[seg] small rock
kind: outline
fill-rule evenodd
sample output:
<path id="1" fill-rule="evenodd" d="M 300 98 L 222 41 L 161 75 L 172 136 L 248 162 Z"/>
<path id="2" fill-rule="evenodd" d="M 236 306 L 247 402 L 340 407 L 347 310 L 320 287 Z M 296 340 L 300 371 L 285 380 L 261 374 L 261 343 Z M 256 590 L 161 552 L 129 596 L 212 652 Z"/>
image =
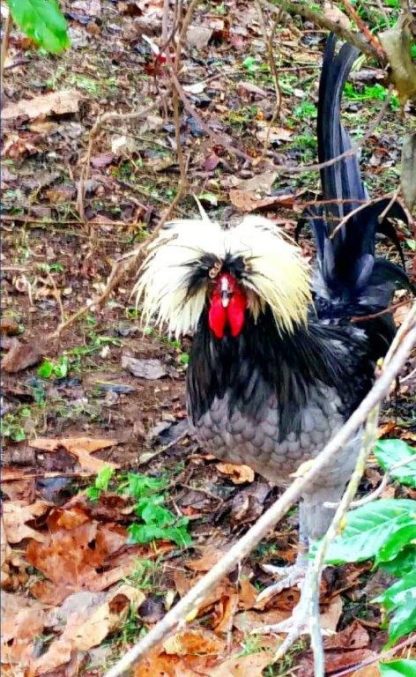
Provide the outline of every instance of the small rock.
<path id="1" fill-rule="evenodd" d="M 204 26 L 198 25 L 190 25 L 187 32 L 186 37 L 187 45 L 190 47 L 194 47 L 198 49 L 202 49 L 207 46 L 211 37 L 213 33 L 213 30 Z"/>
<path id="2" fill-rule="evenodd" d="M 156 380 L 162 378 L 168 374 L 168 371 L 161 361 L 157 359 L 137 359 L 123 354 L 122 359 L 122 367 L 138 378 L 143 378 L 147 380 Z"/>
<path id="3" fill-rule="evenodd" d="M 36 344 L 23 344 L 18 339 L 14 339 L 13 344 L 8 352 L 2 360 L 1 366 L 7 373 L 15 373 L 23 370 L 40 362 L 42 354 L 39 348 Z"/>

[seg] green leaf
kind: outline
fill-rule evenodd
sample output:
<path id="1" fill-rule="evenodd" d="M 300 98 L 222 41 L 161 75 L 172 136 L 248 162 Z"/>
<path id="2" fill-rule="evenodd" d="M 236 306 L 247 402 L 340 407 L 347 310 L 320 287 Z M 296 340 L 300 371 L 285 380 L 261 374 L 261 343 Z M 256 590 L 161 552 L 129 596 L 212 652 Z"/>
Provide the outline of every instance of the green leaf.
<path id="1" fill-rule="evenodd" d="M 41 378 L 45 379 L 49 379 L 52 376 L 53 372 L 54 366 L 52 362 L 48 360 L 44 360 L 37 370 L 37 375 Z"/>
<path id="2" fill-rule="evenodd" d="M 382 546 L 376 556 L 375 564 L 378 564 L 385 561 L 394 560 L 405 547 L 416 541 L 416 521 L 413 516 L 413 522 L 404 525 L 392 534 Z"/>
<path id="3" fill-rule="evenodd" d="M 129 495 L 138 500 L 143 497 L 159 491 L 166 486 L 166 480 L 162 478 L 156 478 L 150 477 L 140 474 L 132 473 L 128 473 L 126 490 Z"/>
<path id="4" fill-rule="evenodd" d="M 174 527 L 162 528 L 156 525 L 152 524 L 138 525 L 140 524 L 133 524 L 128 527 L 128 530 L 131 542 L 136 543 L 148 543 L 154 540 L 171 540 L 181 547 L 185 547 L 191 543 L 191 538 L 186 529 L 186 525 L 183 525 Z"/>
<path id="5" fill-rule="evenodd" d="M 405 593 L 410 590 L 412 590 L 416 601 L 416 572 L 415 570 L 398 581 L 388 588 L 380 595 L 372 601 L 380 603 L 389 611 L 403 602 Z"/>
<path id="6" fill-rule="evenodd" d="M 253 56 L 248 56 L 243 62 L 242 66 L 248 70 L 246 71 L 252 72 L 256 71 L 259 67 L 256 61 Z"/>
<path id="7" fill-rule="evenodd" d="M 412 545 L 406 547 L 398 554 L 396 558 L 391 561 L 385 562 L 380 562 L 380 566 L 386 571 L 394 576 L 400 577 L 405 575 L 415 570 L 416 570 L 416 546 Z"/>
<path id="8" fill-rule="evenodd" d="M 49 52 L 56 53 L 61 51 L 69 46 L 68 28 L 67 23 L 62 13 L 56 0 L 8 0 L 11 14 L 13 19 L 23 32 L 41 47 Z"/>
<path id="9" fill-rule="evenodd" d="M 379 667 L 381 677 L 415 677 L 416 673 L 416 660 L 410 659 L 401 659 L 385 663 L 379 663 L 378 667 Z"/>
<path id="10" fill-rule="evenodd" d="M 86 490 L 86 494 L 89 500 L 93 502 L 98 501 L 100 497 L 101 493 L 101 490 L 96 487 L 95 485 L 88 487 Z"/>
<path id="11" fill-rule="evenodd" d="M 387 439 L 378 441 L 375 448 L 375 455 L 381 467 L 392 474 L 390 475 L 395 478 L 403 484 L 416 487 L 416 453 L 411 447 L 402 440 L 398 439 Z M 395 469 L 391 470 L 393 466 L 399 463 L 413 460 L 412 462 Z"/>
<path id="12" fill-rule="evenodd" d="M 176 519 L 175 515 L 169 510 L 162 505 L 158 505 L 150 501 L 149 501 L 147 505 L 143 510 L 141 514 L 141 517 L 146 524 L 154 524 L 160 527 L 165 527 L 170 526 L 174 524 Z"/>
<path id="13" fill-rule="evenodd" d="M 387 647 L 391 646 L 400 638 L 412 632 L 416 629 L 416 570 L 405 576 L 390 587 L 374 600 L 374 601 L 382 604 L 391 616 L 389 624 L 389 640 Z"/>
<path id="14" fill-rule="evenodd" d="M 416 506 L 414 501 L 406 499 L 381 499 L 360 507 L 347 514 L 345 527 L 341 535 L 334 539 L 329 547 L 326 558 L 327 564 L 337 564 L 361 561 L 375 557 L 392 536 L 403 527 L 415 524 Z"/>
<path id="15" fill-rule="evenodd" d="M 97 475 L 95 479 L 94 484 L 86 489 L 86 494 L 88 498 L 92 501 L 96 501 L 100 498 L 102 491 L 107 491 L 109 486 L 110 481 L 114 474 L 114 469 L 109 466 L 105 466 Z"/>
<path id="16" fill-rule="evenodd" d="M 95 482 L 95 486 L 99 489 L 103 491 L 107 491 L 109 486 L 110 481 L 114 474 L 114 469 L 110 466 L 105 466 L 97 475 Z"/>
<path id="17" fill-rule="evenodd" d="M 26 435 L 25 430 L 21 427 L 16 427 L 12 432 L 10 436 L 11 438 L 12 439 L 16 442 L 24 441 L 26 439 Z"/>

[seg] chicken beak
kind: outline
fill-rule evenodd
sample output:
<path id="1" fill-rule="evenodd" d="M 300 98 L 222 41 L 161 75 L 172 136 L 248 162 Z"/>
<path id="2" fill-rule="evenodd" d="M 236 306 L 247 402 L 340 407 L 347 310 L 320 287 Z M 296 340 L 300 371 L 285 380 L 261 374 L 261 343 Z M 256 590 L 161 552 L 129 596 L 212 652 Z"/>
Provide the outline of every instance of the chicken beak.
<path id="1" fill-rule="evenodd" d="M 223 308 L 227 308 L 229 304 L 230 300 L 232 296 L 232 292 L 230 289 L 228 278 L 224 277 L 221 280 L 221 289 L 220 293 L 221 297 L 221 303 L 223 307 Z"/>

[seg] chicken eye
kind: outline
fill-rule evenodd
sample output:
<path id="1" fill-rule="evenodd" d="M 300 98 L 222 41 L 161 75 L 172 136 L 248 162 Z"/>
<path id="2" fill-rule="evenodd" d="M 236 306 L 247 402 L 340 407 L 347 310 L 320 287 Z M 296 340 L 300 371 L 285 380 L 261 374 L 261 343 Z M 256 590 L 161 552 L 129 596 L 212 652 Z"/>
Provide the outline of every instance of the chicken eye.
<path id="1" fill-rule="evenodd" d="M 208 273 L 209 279 L 214 280 L 218 275 L 221 270 L 222 266 L 221 262 L 218 261 L 214 263 L 214 264 L 210 269 Z"/>

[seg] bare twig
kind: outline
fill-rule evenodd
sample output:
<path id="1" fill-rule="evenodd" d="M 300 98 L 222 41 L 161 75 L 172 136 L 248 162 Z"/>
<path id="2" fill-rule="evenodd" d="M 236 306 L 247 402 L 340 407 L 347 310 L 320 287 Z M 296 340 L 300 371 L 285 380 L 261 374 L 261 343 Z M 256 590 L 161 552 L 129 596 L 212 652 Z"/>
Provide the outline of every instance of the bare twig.
<path id="1" fill-rule="evenodd" d="M 390 469 L 386 471 L 379 486 L 372 492 L 368 495 L 359 500 L 351 502 L 351 507 L 355 508 L 360 507 L 369 503 L 375 500 L 382 494 L 390 480 L 393 478 L 393 474 L 395 470 L 411 463 L 416 463 L 416 456 L 413 458 L 405 459 L 393 465 Z M 325 504 L 326 506 L 335 507 L 331 504 Z"/>
<path id="2" fill-rule="evenodd" d="M 390 313 L 398 308 L 408 304 L 409 300 L 407 298 L 396 303 L 394 303 L 382 310 L 371 314 L 361 316 L 357 316 L 351 317 L 351 323 L 357 323 L 364 322 L 384 315 Z"/>
<path id="3" fill-rule="evenodd" d="M 84 199 L 85 195 L 85 184 L 88 178 L 90 169 L 90 160 L 95 139 L 102 125 L 108 122 L 119 121 L 131 121 L 140 119 L 147 116 L 151 112 L 159 105 L 159 99 L 157 98 L 150 105 L 138 111 L 134 111 L 130 113 L 125 113 L 107 112 L 98 117 L 90 131 L 88 145 L 83 167 L 78 185 L 76 205 L 82 221 L 85 221 Z"/>
<path id="4" fill-rule="evenodd" d="M 275 108 L 271 119 L 268 125 L 266 138 L 263 147 L 263 155 L 266 151 L 268 146 L 270 134 L 272 127 L 279 115 L 281 106 L 282 98 L 280 89 L 279 78 L 274 55 L 274 40 L 273 40 L 276 28 L 281 19 L 281 11 L 277 16 L 272 31 L 269 33 L 267 29 L 262 6 L 259 0 L 255 0 L 263 33 L 264 40 L 266 45 L 268 61 L 270 70 L 273 76 L 276 100 Z"/>
<path id="5" fill-rule="evenodd" d="M 333 674 L 332 677 L 344 677 L 353 673 L 358 674 L 362 668 L 377 662 L 392 658 L 396 654 L 404 648 L 415 645 L 416 641 L 416 634 L 412 634 L 412 635 L 394 647 L 379 654 L 373 657 L 363 660 L 351 667 Z"/>
<path id="6" fill-rule="evenodd" d="M 381 214 L 379 215 L 378 220 L 379 223 L 383 223 L 382 222 L 390 210 L 392 206 L 397 200 L 401 190 L 401 186 L 399 184 L 399 186 L 393 194 L 388 204 Z"/>
<path id="7" fill-rule="evenodd" d="M 2 38 L 1 52 L 0 57 L 1 61 L 0 66 L 0 84 L 1 88 L 0 91 L 3 92 L 3 84 L 4 86 L 3 78 L 7 56 L 8 50 L 10 33 L 11 31 L 12 21 L 10 9 L 7 6 L 7 15 L 5 19 Z"/>
<path id="8" fill-rule="evenodd" d="M 364 20 L 360 16 L 355 7 L 347 0 L 342 0 L 342 4 L 343 4 L 346 11 L 349 16 L 355 23 L 370 45 L 371 44 L 378 55 L 379 61 L 382 63 L 385 56 L 384 51 L 376 37 L 372 34 Z"/>
<path id="9" fill-rule="evenodd" d="M 54 278 L 52 274 L 48 271 L 47 272 L 47 276 L 52 286 L 54 291 L 54 295 L 57 302 L 60 310 L 60 316 L 62 325 L 65 321 L 65 314 L 61 296 L 61 294 L 57 286 Z"/>
<path id="10" fill-rule="evenodd" d="M 317 609 L 312 608 L 314 601 L 319 600 L 319 591 L 322 572 L 325 565 L 325 558 L 329 545 L 339 531 L 348 509 L 357 490 L 361 478 L 364 472 L 366 461 L 373 448 L 377 435 L 377 425 L 380 405 L 379 401 L 369 413 L 365 430 L 364 439 L 354 470 L 346 490 L 338 506 L 333 519 L 325 535 L 320 542 L 313 563 L 309 566 L 303 589 L 306 593 L 309 603 L 311 615 L 311 628 L 315 629 L 314 637 L 315 641 L 312 645 L 314 660 L 314 677 L 324 677 L 325 671 L 324 654 L 321 633 L 315 632 L 319 625 L 319 603 Z M 280 649 L 279 657 L 283 656 Z M 288 650 L 287 645 L 283 649 Z"/>
<path id="11" fill-rule="evenodd" d="M 184 623 L 187 616 L 201 602 L 216 583 L 239 562 L 247 555 L 298 499 L 312 481 L 316 478 L 363 423 L 374 408 L 388 392 L 391 384 L 398 374 L 416 341 L 416 305 L 408 315 L 407 331 L 384 371 L 376 381 L 373 387 L 345 424 L 308 467 L 304 475 L 296 477 L 292 484 L 257 522 L 221 559 L 164 617 L 150 632 L 135 645 L 106 673 L 105 677 L 117 677 L 142 657 L 180 623 Z"/>
<path id="12" fill-rule="evenodd" d="M 163 8 L 162 23 L 162 44 L 166 44 L 168 33 L 168 28 L 169 6 L 169 0 L 164 0 Z"/>
<path id="13" fill-rule="evenodd" d="M 263 5 L 269 9 L 269 11 L 275 13 L 282 9 L 292 15 L 298 15 L 320 27 L 334 33 L 356 47 L 362 52 L 374 57 L 384 66 L 386 63 L 386 56 L 381 60 L 380 55 L 373 45 L 366 40 L 359 34 L 354 32 L 337 22 L 332 20 L 325 15 L 310 8 L 307 4 L 294 2 L 290 0 L 275 0 L 276 5 L 273 5 L 265 0 L 260 0 Z"/>

